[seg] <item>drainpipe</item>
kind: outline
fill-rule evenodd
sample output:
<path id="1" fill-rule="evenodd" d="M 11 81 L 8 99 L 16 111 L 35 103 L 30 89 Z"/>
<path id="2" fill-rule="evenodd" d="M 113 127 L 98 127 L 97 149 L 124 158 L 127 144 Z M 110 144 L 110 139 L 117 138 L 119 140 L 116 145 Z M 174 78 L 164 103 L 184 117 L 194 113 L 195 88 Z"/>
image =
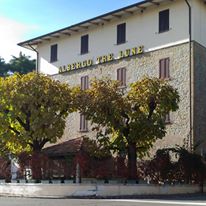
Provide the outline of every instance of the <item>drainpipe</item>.
<path id="1" fill-rule="evenodd" d="M 37 57 L 36 64 L 36 73 L 39 73 L 39 52 L 33 47 L 29 44 L 28 45 L 32 50 L 36 52 Z"/>
<path id="2" fill-rule="evenodd" d="M 193 151 L 193 141 L 192 143 L 193 137 L 192 139 L 193 128 L 192 121 L 193 123 L 192 116 L 192 21 L 191 17 L 192 11 L 191 6 L 188 1 L 189 0 L 185 0 L 186 3 L 188 7 L 189 11 L 189 91 L 190 107 L 190 125 L 189 138 L 189 142 L 190 150 Z"/>

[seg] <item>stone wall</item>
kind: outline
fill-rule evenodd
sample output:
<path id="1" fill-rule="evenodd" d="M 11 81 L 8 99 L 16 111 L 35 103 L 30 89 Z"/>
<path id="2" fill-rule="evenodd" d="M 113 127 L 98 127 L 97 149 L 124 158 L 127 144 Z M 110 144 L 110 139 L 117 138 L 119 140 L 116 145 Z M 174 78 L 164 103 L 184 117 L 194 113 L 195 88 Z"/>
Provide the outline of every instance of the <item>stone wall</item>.
<path id="1" fill-rule="evenodd" d="M 194 83 L 195 83 L 193 87 L 194 93 L 194 106 L 193 110 L 194 114 L 194 126 L 193 124 L 194 132 L 194 146 L 198 146 L 198 151 L 203 154 L 206 154 L 206 150 L 203 148 L 206 147 L 206 48 L 202 46 L 196 42 L 193 42 L 194 54 L 194 69 L 193 73 L 194 79 Z"/>
<path id="2" fill-rule="evenodd" d="M 105 77 L 109 77 L 112 79 L 117 79 L 117 69 L 125 66 L 127 71 L 126 75 L 128 85 L 133 82 L 141 78 L 146 75 L 153 77 L 159 77 L 159 59 L 170 57 L 170 74 L 171 78 L 169 81 L 174 87 L 178 89 L 180 95 L 180 99 L 179 110 L 176 112 L 171 114 L 171 124 L 167 125 L 167 135 L 163 140 L 159 140 L 154 147 L 154 151 L 155 150 L 160 147 L 169 147 L 173 146 L 177 144 L 180 145 L 183 143 L 183 139 L 186 138 L 189 133 L 189 44 L 185 43 L 180 45 L 166 48 L 123 59 L 114 61 L 100 65 L 95 66 L 66 73 L 54 75 L 52 77 L 63 82 L 67 82 L 70 86 L 80 85 L 80 78 L 85 75 L 88 75 L 90 80 L 95 77 L 100 78 Z M 85 133 L 79 132 L 79 124 L 80 126 L 79 114 L 75 113 L 69 116 L 67 122 L 65 131 L 63 137 L 60 141 L 61 142 L 69 139 L 78 137 L 84 135 L 93 136 L 96 134 L 91 131 L 91 127 L 89 127 L 89 132 Z"/>

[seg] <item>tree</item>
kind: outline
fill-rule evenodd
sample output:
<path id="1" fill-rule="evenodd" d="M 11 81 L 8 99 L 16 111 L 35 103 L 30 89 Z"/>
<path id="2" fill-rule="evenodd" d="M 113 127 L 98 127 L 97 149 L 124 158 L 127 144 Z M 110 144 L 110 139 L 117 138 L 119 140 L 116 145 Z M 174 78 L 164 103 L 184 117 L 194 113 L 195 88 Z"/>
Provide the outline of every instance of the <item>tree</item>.
<path id="1" fill-rule="evenodd" d="M 177 167 L 177 163 L 171 160 L 170 150 L 166 148 L 167 149 L 161 149 L 157 150 L 155 155 L 153 159 L 140 162 L 138 169 L 139 175 L 140 175 L 142 179 L 146 179 L 150 181 L 149 182 L 157 184 L 172 183 L 177 181 L 176 178 L 178 171 Z"/>
<path id="2" fill-rule="evenodd" d="M 203 180 L 205 179 L 206 166 L 202 156 L 193 152 L 188 151 L 184 146 L 182 147 L 178 146 L 175 148 L 171 148 L 167 150 L 169 150 L 176 154 L 176 155 L 178 158 L 177 164 L 179 172 L 180 175 L 177 178 L 184 181 L 188 184 L 193 182 L 203 184 Z"/>
<path id="3" fill-rule="evenodd" d="M 21 74 L 26 74 L 35 70 L 36 64 L 36 60 L 30 60 L 30 57 L 25 55 L 24 53 L 23 55 L 21 51 L 19 54 L 19 57 L 12 56 L 12 58 L 9 63 L 11 72 L 15 73 L 16 72 L 20 73 Z"/>
<path id="4" fill-rule="evenodd" d="M 61 83 L 43 75 L 34 73 L 29 73 L 25 75 L 15 74 L 6 78 L 0 78 L 0 134 L 1 138 L 0 140 L 1 152 L 8 152 L 12 154 L 17 154 L 23 151 L 31 151 L 38 154 L 47 142 L 53 143 L 57 141 L 57 139 L 62 137 L 65 126 L 66 116 L 73 111 L 73 106 L 72 91 L 67 84 Z"/>
<path id="5" fill-rule="evenodd" d="M 9 66 L 9 65 L 5 63 L 4 59 L 0 57 L 0 76 L 8 76 Z"/>
<path id="6" fill-rule="evenodd" d="M 166 148 L 157 150 L 156 154 L 152 160 L 142 161 L 140 164 L 139 170 L 140 176 L 144 179 L 149 178 L 152 183 L 162 183 L 160 184 L 169 183 L 176 183 L 174 182 L 190 184 L 193 183 L 197 184 L 198 182 L 202 186 L 206 176 L 205 174 L 206 168 L 205 162 L 202 156 L 198 154 L 192 152 L 187 149 L 183 146 L 177 146 L 174 148 Z"/>
<path id="7" fill-rule="evenodd" d="M 87 119 L 92 121 L 90 122 L 98 126 L 94 127 L 99 130 L 97 134 L 99 141 L 109 146 L 114 150 L 121 152 L 119 153 L 126 152 L 128 159 L 128 179 L 136 179 L 137 169 L 136 163 L 137 157 L 137 153 L 141 156 L 145 155 L 152 146 L 155 141 L 164 137 L 166 133 L 165 122 L 163 117 L 171 111 L 176 111 L 178 108 L 179 96 L 177 90 L 175 89 L 166 82 L 157 78 L 150 78 L 146 77 L 130 85 L 127 92 L 124 92 L 119 86 L 119 82 L 107 79 L 101 80 L 92 80 L 90 89 L 84 91 L 78 90 L 76 99 L 78 102 L 80 112 L 86 115 Z"/>
<path id="8" fill-rule="evenodd" d="M 17 72 L 21 74 L 25 74 L 34 71 L 36 66 L 36 60 L 31 60 L 30 57 L 25 55 L 20 52 L 19 55 L 19 57 L 12 56 L 12 59 L 8 62 L 10 63 L 5 63 L 4 59 L 0 57 L 0 76 L 3 77 L 9 76 L 9 75 L 14 73 Z"/>

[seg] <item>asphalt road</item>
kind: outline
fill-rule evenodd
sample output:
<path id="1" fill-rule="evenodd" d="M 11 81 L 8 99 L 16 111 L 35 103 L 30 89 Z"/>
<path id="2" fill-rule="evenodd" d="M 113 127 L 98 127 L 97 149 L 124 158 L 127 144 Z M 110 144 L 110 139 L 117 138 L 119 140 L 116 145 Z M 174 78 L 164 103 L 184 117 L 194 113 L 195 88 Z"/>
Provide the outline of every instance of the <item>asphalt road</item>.
<path id="1" fill-rule="evenodd" d="M 189 205 L 192 206 L 200 205 L 204 205 L 206 206 L 206 200 L 122 200 L 124 199 L 120 200 L 114 199 L 116 200 L 108 199 L 93 200 L 83 199 L 60 199 L 30 198 L 16 198 L 10 197 L 6 198 L 4 197 L 0 197 L 0 206 L 185 206 Z"/>

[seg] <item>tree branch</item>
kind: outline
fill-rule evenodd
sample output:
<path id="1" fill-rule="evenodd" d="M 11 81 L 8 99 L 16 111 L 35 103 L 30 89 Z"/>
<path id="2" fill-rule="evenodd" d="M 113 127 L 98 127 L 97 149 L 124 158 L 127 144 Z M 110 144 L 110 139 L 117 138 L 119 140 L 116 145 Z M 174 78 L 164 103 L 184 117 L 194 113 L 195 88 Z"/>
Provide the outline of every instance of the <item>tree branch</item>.
<path id="1" fill-rule="evenodd" d="M 8 128 L 14 132 L 18 135 L 22 134 L 17 130 L 14 128 L 10 126 Z"/>
<path id="2" fill-rule="evenodd" d="M 22 112 L 28 117 L 26 119 L 27 123 L 25 124 L 20 117 L 17 116 L 16 119 L 20 124 L 26 131 L 29 131 L 29 126 L 30 126 L 29 122 L 30 114 L 29 114 L 24 111 Z M 4 112 L 5 114 L 9 114 L 7 113 L 12 112 L 8 109 L 5 109 Z M 8 128 L 14 131 L 16 133 L 13 129 L 15 128 L 12 129 L 12 127 L 10 128 Z"/>
<path id="3" fill-rule="evenodd" d="M 156 107 L 155 97 L 154 99 L 154 97 L 150 97 L 150 101 L 148 105 L 149 106 L 149 110 L 148 121 L 150 119 Z"/>
<path id="4" fill-rule="evenodd" d="M 130 130 L 130 124 L 129 126 L 130 117 L 126 114 L 125 110 L 124 112 L 123 110 L 121 114 L 125 121 L 123 122 L 125 123 L 122 133 L 123 131 L 123 134 L 128 141 L 128 137 Z"/>
<path id="5" fill-rule="evenodd" d="M 22 121 L 20 117 L 17 116 L 16 119 L 25 130 L 28 131 L 27 129 L 27 125 Z"/>
<path id="6" fill-rule="evenodd" d="M 28 131 L 30 131 L 30 121 L 31 113 L 28 109 L 28 105 L 23 105 L 21 108 L 22 114 L 23 112 L 26 116 L 26 123 L 25 123 L 22 121 L 25 126 L 25 130 Z"/>
<path id="7" fill-rule="evenodd" d="M 47 139 L 42 140 L 41 144 L 40 142 L 40 147 L 43 148 L 43 146 L 50 140 L 46 138 Z"/>
<path id="8" fill-rule="evenodd" d="M 30 110 L 27 114 L 26 119 L 26 130 L 29 131 L 30 131 L 30 120 L 31 114 Z"/>
<path id="9" fill-rule="evenodd" d="M 30 145 L 33 149 L 33 143 L 28 143 L 28 145 Z"/>

